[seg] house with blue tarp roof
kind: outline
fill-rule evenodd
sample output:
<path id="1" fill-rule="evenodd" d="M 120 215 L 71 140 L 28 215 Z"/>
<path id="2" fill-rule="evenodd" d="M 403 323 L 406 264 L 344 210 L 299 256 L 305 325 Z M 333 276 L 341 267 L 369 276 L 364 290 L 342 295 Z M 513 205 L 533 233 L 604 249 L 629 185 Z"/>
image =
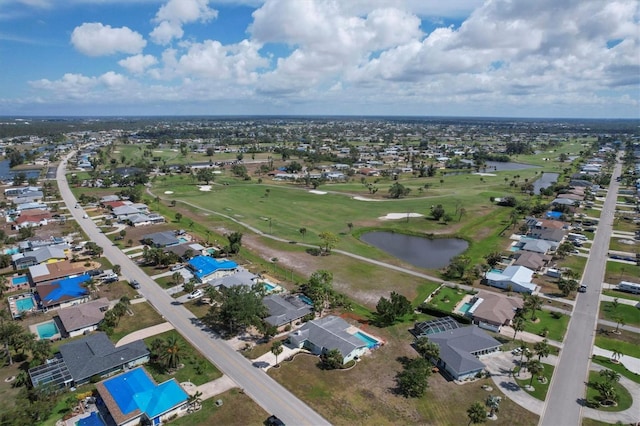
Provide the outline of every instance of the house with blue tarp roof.
<path id="1" fill-rule="evenodd" d="M 160 384 L 156 383 L 143 367 L 139 367 L 116 376 L 105 380 L 96 385 L 101 401 L 108 410 L 115 425 L 146 423 L 155 425 L 161 424 L 173 416 L 187 413 L 187 408 L 188 395 L 175 379 L 171 379 Z"/>
<path id="2" fill-rule="evenodd" d="M 54 309 L 66 307 L 74 305 L 78 303 L 83 303 L 89 300 L 89 290 L 82 284 L 89 281 L 91 278 L 87 273 L 36 285 L 36 289 L 39 297 L 42 309 Z"/>
<path id="3" fill-rule="evenodd" d="M 188 261 L 188 267 L 194 274 L 199 281 L 203 283 L 207 283 L 212 280 L 226 276 L 236 272 L 238 267 L 237 263 L 226 259 L 218 259 L 208 256 L 201 255 L 193 258 Z"/>

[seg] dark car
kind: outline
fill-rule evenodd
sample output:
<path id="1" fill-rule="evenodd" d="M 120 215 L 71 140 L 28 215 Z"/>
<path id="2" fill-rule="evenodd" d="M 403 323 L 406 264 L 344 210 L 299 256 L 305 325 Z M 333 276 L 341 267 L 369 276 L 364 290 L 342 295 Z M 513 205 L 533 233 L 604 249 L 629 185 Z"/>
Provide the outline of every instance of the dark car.
<path id="1" fill-rule="evenodd" d="M 266 424 L 272 426 L 285 426 L 285 423 L 276 416 L 274 414 L 267 419 Z"/>
<path id="2" fill-rule="evenodd" d="M 87 272 L 88 275 L 92 277 L 95 276 L 97 276 L 103 274 L 104 271 L 100 269 L 95 269 Z"/>

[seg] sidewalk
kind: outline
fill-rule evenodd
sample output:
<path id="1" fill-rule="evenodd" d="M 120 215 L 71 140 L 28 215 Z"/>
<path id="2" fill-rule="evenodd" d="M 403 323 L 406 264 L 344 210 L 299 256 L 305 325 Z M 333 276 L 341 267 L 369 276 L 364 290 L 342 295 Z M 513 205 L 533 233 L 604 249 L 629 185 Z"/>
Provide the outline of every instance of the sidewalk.
<path id="1" fill-rule="evenodd" d="M 125 336 L 117 342 L 115 346 L 118 347 L 138 340 L 157 335 L 170 330 L 174 329 L 173 325 L 168 322 L 166 322 L 154 326 L 148 327 L 144 329 L 135 331 Z"/>

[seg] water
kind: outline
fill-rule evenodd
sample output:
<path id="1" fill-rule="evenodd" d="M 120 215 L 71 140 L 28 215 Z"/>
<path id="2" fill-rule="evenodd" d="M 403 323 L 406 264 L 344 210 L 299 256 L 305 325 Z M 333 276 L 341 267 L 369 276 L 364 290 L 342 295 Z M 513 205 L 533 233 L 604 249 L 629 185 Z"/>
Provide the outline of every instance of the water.
<path id="1" fill-rule="evenodd" d="M 366 343 L 368 348 L 372 348 L 378 345 L 379 345 L 379 341 L 363 333 L 358 331 L 359 332 L 354 333 L 354 336 Z"/>
<path id="2" fill-rule="evenodd" d="M 430 239 L 422 237 L 382 231 L 364 233 L 361 237 L 363 241 L 376 247 L 406 262 L 418 267 L 430 269 L 438 269 L 447 266 L 450 262 L 452 258 L 464 252 L 468 247 L 468 242 L 464 240 L 452 238 L 442 239 Z"/>
<path id="3" fill-rule="evenodd" d="M 0 180 L 12 180 L 15 175 L 19 173 L 24 173 L 27 179 L 32 177 L 37 178 L 40 174 L 40 169 L 32 170 L 11 170 L 9 166 L 10 162 L 9 160 L 0 161 Z"/>
<path id="4" fill-rule="evenodd" d="M 13 287 L 14 286 L 16 286 L 27 283 L 28 281 L 28 277 L 25 275 L 21 275 L 23 276 L 14 277 L 11 279 Z"/>
<path id="5" fill-rule="evenodd" d="M 16 300 L 16 305 L 18 312 L 22 312 L 31 310 L 35 307 L 35 303 L 33 299 L 33 297 L 26 297 L 28 298 L 23 298 Z"/>
<path id="6" fill-rule="evenodd" d="M 298 295 L 298 298 L 304 302 L 304 303 L 308 305 L 313 306 L 313 301 L 308 297 L 304 295 Z"/>
<path id="7" fill-rule="evenodd" d="M 54 321 L 43 323 L 36 326 L 37 332 L 41 339 L 49 339 L 55 335 L 59 333 L 59 331 Z"/>
<path id="8" fill-rule="evenodd" d="M 459 311 L 463 313 L 463 314 L 467 314 L 467 313 L 469 310 L 473 305 L 472 303 L 466 302 L 460 307 Z"/>
<path id="9" fill-rule="evenodd" d="M 558 173 L 544 173 L 533 183 L 534 187 L 534 194 L 540 194 L 540 190 L 548 187 L 557 182 L 559 175 Z"/>

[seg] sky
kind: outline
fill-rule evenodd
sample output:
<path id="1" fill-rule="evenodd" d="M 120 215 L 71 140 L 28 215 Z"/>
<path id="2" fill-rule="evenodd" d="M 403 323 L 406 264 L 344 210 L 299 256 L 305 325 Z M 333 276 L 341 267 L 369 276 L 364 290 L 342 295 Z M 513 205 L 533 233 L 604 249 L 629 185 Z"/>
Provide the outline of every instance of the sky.
<path id="1" fill-rule="evenodd" d="M 0 116 L 252 115 L 379 115 L 577 118 L 640 118 L 640 1 L 634 0 L 119 0 L 0 0 Z"/>

